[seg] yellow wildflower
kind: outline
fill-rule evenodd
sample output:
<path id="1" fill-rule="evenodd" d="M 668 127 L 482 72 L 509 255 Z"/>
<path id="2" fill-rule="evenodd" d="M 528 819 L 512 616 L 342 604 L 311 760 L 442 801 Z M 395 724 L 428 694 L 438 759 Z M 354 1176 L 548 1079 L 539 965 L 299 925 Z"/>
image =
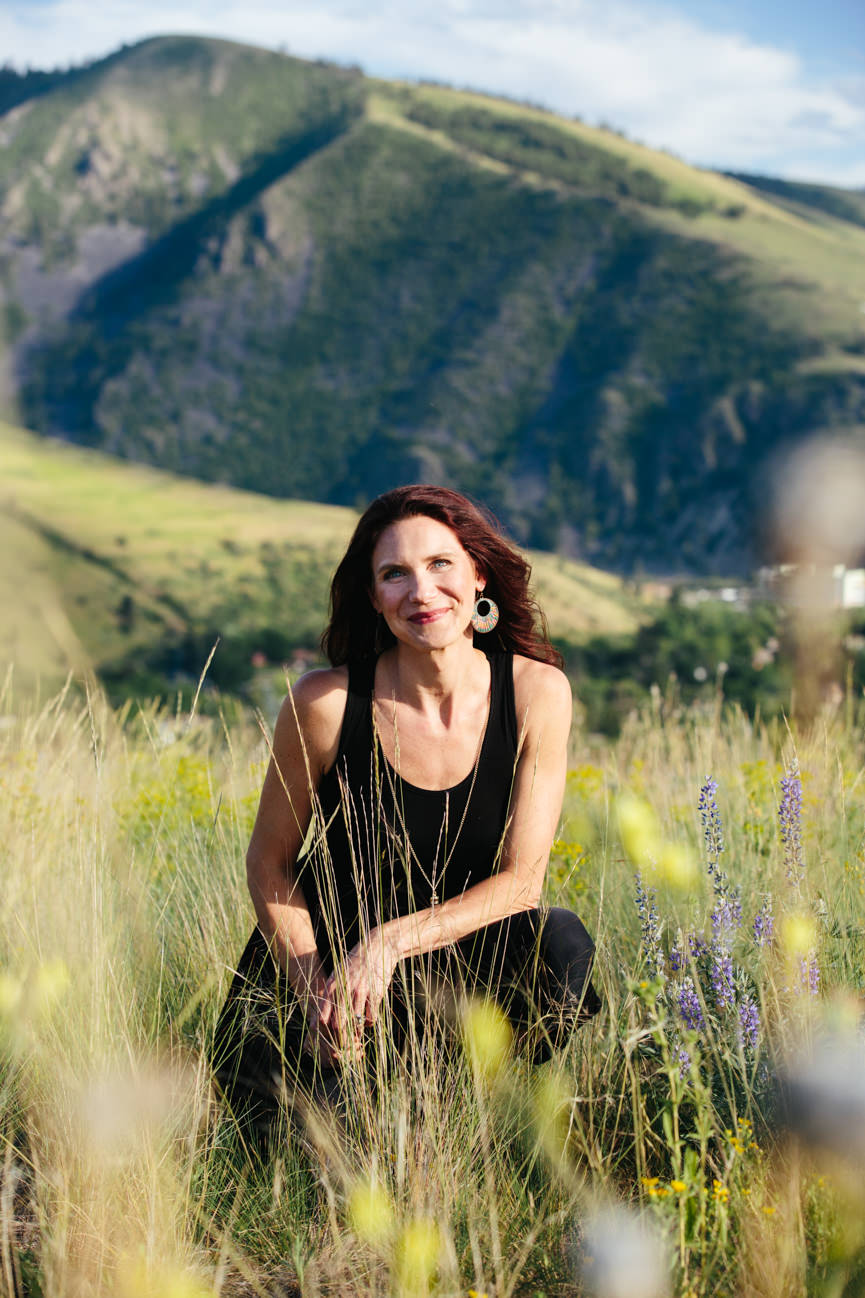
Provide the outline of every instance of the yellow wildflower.
<path id="1" fill-rule="evenodd" d="M 647 801 L 632 794 L 624 793 L 617 800 L 616 807 L 622 844 L 633 864 L 645 866 L 649 861 L 657 862 L 661 847 L 660 827 L 655 812 Z"/>
<path id="2" fill-rule="evenodd" d="M 355 1185 L 349 1194 L 347 1202 L 349 1218 L 353 1229 L 359 1237 L 373 1243 L 381 1242 L 389 1236 L 393 1227 L 394 1214 L 390 1197 L 384 1188 L 374 1181 L 361 1181 Z"/>
<path id="3" fill-rule="evenodd" d="M 497 1006 L 490 1002 L 478 1002 L 469 1006 L 463 1018 L 463 1037 L 466 1050 L 475 1071 L 486 1077 L 495 1077 L 506 1063 L 511 1051 L 513 1033 L 507 1017 Z"/>
<path id="4" fill-rule="evenodd" d="M 670 1183 L 670 1188 L 678 1194 L 686 1193 L 687 1188 L 686 1183 L 677 1179 L 673 1179 Z"/>

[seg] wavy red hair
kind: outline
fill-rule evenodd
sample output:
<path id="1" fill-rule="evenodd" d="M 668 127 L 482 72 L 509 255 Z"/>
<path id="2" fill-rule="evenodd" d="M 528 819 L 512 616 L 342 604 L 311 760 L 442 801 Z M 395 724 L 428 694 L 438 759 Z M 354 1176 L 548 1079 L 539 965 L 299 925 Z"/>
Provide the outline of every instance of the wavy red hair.
<path id="1" fill-rule="evenodd" d="M 561 667 L 563 658 L 550 642 L 545 618 L 529 588 L 531 567 L 521 553 L 505 538 L 494 514 L 465 496 L 447 488 L 421 484 L 399 487 L 376 498 L 362 515 L 332 581 L 330 595 L 330 619 L 320 642 L 327 659 L 335 666 L 373 655 L 395 643 L 391 631 L 379 621 L 370 601 L 373 549 L 384 530 L 399 520 L 416 516 L 427 516 L 447 526 L 486 576 L 485 593 L 499 606 L 500 618 L 496 631 L 483 637 L 475 633 L 475 643 L 482 648 L 489 645 Z"/>

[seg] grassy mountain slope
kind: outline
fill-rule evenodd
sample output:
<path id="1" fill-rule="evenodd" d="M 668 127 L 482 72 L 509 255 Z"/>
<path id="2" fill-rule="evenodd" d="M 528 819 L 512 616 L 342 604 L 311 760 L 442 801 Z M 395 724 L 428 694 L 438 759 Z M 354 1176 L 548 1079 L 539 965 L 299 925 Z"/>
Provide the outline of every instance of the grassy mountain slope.
<path id="1" fill-rule="evenodd" d="M 767 194 L 775 201 L 780 200 L 792 211 L 813 220 L 821 213 L 865 227 L 865 191 L 853 191 L 834 186 L 811 183 L 793 182 L 760 175 L 729 173 L 753 190 Z"/>
<path id="2" fill-rule="evenodd" d="M 225 487 L 202 484 L 111 459 L 95 452 L 41 439 L 6 425 L 0 425 L 0 668 L 14 661 L 16 677 L 53 684 L 70 669 L 90 669 L 127 684 L 146 684 L 141 668 L 198 673 L 217 634 L 223 638 L 214 661 L 214 677 L 228 687 L 242 685 L 249 675 L 251 653 L 262 652 L 276 661 L 293 647 L 314 647 L 324 622 L 329 578 L 355 522 L 353 511 L 332 506 L 280 501 Z M 592 633 L 633 631 L 644 614 L 644 606 L 624 593 L 619 579 L 555 555 L 532 555 L 537 589 L 557 638 L 572 643 Z"/>
<path id="3" fill-rule="evenodd" d="M 0 272 L 7 332 L 7 404 L 27 425 L 180 472 L 271 493 L 354 505 L 393 483 L 419 477 L 446 481 L 480 495 L 501 512 L 522 540 L 618 565 L 739 569 L 752 559 L 773 454 L 792 440 L 839 426 L 862 436 L 865 418 L 865 230 L 841 210 L 818 214 L 735 178 L 700 171 L 617 136 L 519 105 L 438 87 L 396 84 L 220 42 L 173 38 L 145 42 L 0 117 L 6 152 L 0 176 Z"/>

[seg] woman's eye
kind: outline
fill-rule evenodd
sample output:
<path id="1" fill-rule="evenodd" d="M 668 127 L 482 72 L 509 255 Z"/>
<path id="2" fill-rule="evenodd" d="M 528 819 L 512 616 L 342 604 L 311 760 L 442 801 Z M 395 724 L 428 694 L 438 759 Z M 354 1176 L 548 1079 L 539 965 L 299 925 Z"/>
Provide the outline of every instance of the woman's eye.
<path id="1" fill-rule="evenodd" d="M 447 567 L 451 564 L 449 560 L 445 558 L 441 558 L 434 561 L 432 566 L 435 568 Z"/>
<path id="2" fill-rule="evenodd" d="M 396 568 L 386 570 L 383 574 L 383 579 L 388 580 L 400 576 L 402 571 L 402 570 Z"/>

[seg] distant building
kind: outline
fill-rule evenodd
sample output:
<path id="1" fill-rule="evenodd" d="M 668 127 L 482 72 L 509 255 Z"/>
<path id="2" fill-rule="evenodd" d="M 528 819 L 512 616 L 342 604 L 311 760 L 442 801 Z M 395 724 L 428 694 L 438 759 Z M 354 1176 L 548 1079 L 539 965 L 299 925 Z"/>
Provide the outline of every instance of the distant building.
<path id="1" fill-rule="evenodd" d="M 865 568 L 848 568 L 843 564 L 827 565 L 811 564 L 805 565 L 784 564 L 759 568 L 756 577 L 757 592 L 766 597 L 797 605 L 812 605 L 839 609 L 865 607 Z"/>

